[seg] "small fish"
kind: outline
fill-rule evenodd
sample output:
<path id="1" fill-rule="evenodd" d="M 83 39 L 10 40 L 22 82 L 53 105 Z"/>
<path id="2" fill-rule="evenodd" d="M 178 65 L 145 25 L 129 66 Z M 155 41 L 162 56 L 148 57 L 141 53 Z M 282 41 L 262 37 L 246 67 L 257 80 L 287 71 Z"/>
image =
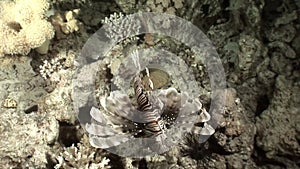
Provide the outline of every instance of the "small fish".
<path id="1" fill-rule="evenodd" d="M 3 100 L 5 101 L 2 102 L 2 107 L 7 108 L 16 108 L 17 107 L 17 103 L 16 100 L 15 100 L 11 98 L 7 98 Z"/>

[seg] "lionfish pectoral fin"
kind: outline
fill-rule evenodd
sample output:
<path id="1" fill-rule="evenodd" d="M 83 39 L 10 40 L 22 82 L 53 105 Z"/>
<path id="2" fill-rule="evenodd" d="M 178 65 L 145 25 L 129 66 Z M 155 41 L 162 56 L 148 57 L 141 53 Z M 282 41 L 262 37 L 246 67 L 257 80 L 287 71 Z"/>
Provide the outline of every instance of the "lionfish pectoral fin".
<path id="1" fill-rule="evenodd" d="M 86 124 L 85 128 L 88 133 L 93 135 L 100 136 L 112 136 L 117 134 L 118 133 L 114 131 L 111 127 L 107 126 L 103 126 L 95 124 L 91 123 L 93 124 Z"/>
<path id="2" fill-rule="evenodd" d="M 202 122 L 206 122 L 210 120 L 211 116 L 210 115 L 206 110 L 207 109 L 202 109 L 202 111 L 199 116 L 200 120 L 198 121 Z"/>
<path id="3" fill-rule="evenodd" d="M 161 98 L 157 97 L 152 94 L 149 95 L 149 100 L 152 104 L 153 109 L 162 110 L 164 109 L 164 105 L 165 105 L 162 99 L 161 101 Z M 163 112 L 164 111 L 162 111 L 157 112 L 159 113 L 160 116 Z"/>
<path id="4" fill-rule="evenodd" d="M 201 128 L 196 127 L 198 128 L 194 130 L 195 135 L 196 134 L 203 135 L 209 135 L 207 136 L 212 135 L 215 133 L 215 129 L 210 125 L 206 123 L 203 124 L 205 125 Z"/>
<path id="5" fill-rule="evenodd" d="M 109 111 L 107 110 L 106 101 L 106 97 L 101 97 L 100 100 L 100 105 L 105 109 L 103 110 Z"/>
<path id="6" fill-rule="evenodd" d="M 131 104 L 131 100 L 130 99 L 127 95 L 123 94 L 118 91 L 113 91 L 107 99 L 104 100 L 106 101 L 102 101 L 103 106 L 107 111 L 112 112 L 117 116 L 119 116 L 128 120 L 137 122 L 142 123 L 144 123 L 144 117 L 142 112 L 138 110 Z"/>
<path id="7" fill-rule="evenodd" d="M 118 115 L 123 117 L 126 118 L 126 119 L 134 122 L 143 123 L 148 122 L 145 120 L 145 116 L 144 113 L 138 110 L 134 107 L 131 105 L 129 105 L 125 107 L 118 107 L 115 113 Z"/>
<path id="8" fill-rule="evenodd" d="M 158 99 L 165 105 L 166 105 L 168 100 L 173 98 L 170 98 L 170 95 L 173 95 L 178 96 L 179 95 L 178 91 L 174 88 L 171 87 L 171 88 L 160 90 L 158 94 L 156 94 Z"/>
<path id="9" fill-rule="evenodd" d="M 125 142 L 129 140 L 130 138 L 130 136 L 126 135 L 117 135 L 109 137 L 101 137 L 93 135 L 90 135 L 90 142 L 93 147 L 105 149 L 120 145 L 120 144 Z"/>
<path id="10" fill-rule="evenodd" d="M 194 99 L 192 103 L 188 102 L 185 102 L 183 106 L 180 109 L 180 111 L 185 112 L 187 112 L 182 114 L 194 114 L 200 110 L 202 106 L 202 105 L 198 99 Z"/>
<path id="11" fill-rule="evenodd" d="M 106 119 L 104 115 L 103 117 L 103 115 L 100 111 L 100 110 L 94 107 L 92 107 L 90 113 L 91 117 L 99 123 L 104 125 L 107 124 L 107 120 Z"/>

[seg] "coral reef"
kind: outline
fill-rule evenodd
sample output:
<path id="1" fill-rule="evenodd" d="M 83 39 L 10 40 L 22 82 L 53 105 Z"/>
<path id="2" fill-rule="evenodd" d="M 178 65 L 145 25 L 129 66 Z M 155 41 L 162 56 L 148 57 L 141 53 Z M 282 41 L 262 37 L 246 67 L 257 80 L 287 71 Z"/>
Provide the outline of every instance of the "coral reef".
<path id="1" fill-rule="evenodd" d="M 300 93 L 295 91 L 299 91 L 299 86 L 292 83 L 292 81 L 281 75 L 276 78 L 275 87 L 275 91 L 271 100 L 268 108 L 261 113 L 259 117 L 257 117 L 257 121 L 256 125 L 258 130 L 256 140 L 258 148 L 259 147 L 266 152 L 266 158 L 278 160 L 279 157 L 287 157 L 283 160 L 285 160 L 288 168 L 296 168 L 295 164 L 292 164 L 292 161 L 296 161 L 296 159 L 299 159 L 300 153 L 300 147 L 298 143 L 299 128 L 298 123 L 300 119 L 299 111 L 300 109 L 299 99 Z"/>
<path id="2" fill-rule="evenodd" d="M 2 1 L 0 4 L 1 13 L 0 14 L 0 23 L 1 39 L 3 40 L 0 46 L 0 56 L 7 54 L 11 55 L 16 54 L 28 54 L 31 49 L 39 47 L 43 45 L 48 40 L 52 39 L 54 35 L 54 31 L 52 25 L 47 21 L 45 17 L 45 13 L 49 6 L 49 3 L 45 0 L 34 0 L 29 3 L 25 0 L 17 0 L 12 2 L 8 1 Z"/>
<path id="3" fill-rule="evenodd" d="M 40 75 L 45 78 L 48 83 L 55 84 L 56 88 L 52 89 L 50 95 L 47 95 L 41 99 L 44 104 L 40 106 L 42 110 L 47 113 L 56 117 L 56 119 L 62 122 L 66 122 L 74 124 L 76 120 L 76 114 L 73 109 L 72 102 L 72 78 L 74 71 L 72 68 L 75 55 L 73 50 L 69 50 L 68 52 L 64 51 L 61 51 L 56 58 L 52 59 L 50 62 L 44 61 L 44 65 L 40 65 Z"/>
<path id="4" fill-rule="evenodd" d="M 15 106 L 0 106 L 1 123 L 1 143 L 2 144 L 0 152 L 1 164 L 4 168 L 8 168 L 13 167 L 20 168 L 28 167 L 35 168 L 38 166 L 45 166 L 47 163 L 47 158 L 46 154 L 51 150 L 51 146 L 56 140 L 58 136 L 58 123 L 54 117 L 41 112 L 37 114 L 40 97 L 47 94 L 43 88 L 44 84 L 42 78 L 38 76 L 35 76 L 35 73 L 30 66 L 31 59 L 27 57 L 22 57 L 12 61 L 8 58 L 2 58 L 1 62 L 6 63 L 6 67 L 3 63 L 0 70 L 1 76 L 1 81 L 0 98 L 1 102 L 5 102 L 8 98 L 13 99 L 16 104 Z"/>
<path id="5" fill-rule="evenodd" d="M 109 158 L 105 157 L 97 156 L 97 151 L 90 151 L 90 149 L 85 146 L 84 143 L 78 143 L 75 147 L 73 143 L 70 147 L 64 148 L 64 149 L 60 154 L 60 155 L 56 157 L 58 162 L 59 163 L 54 166 L 55 169 L 59 169 L 61 168 L 65 169 L 72 168 L 80 168 L 84 167 L 87 169 L 106 169 L 110 168 L 109 162 L 110 162 Z"/>
<path id="6" fill-rule="evenodd" d="M 1 160 L 1 164 L 4 168 L 17 167 L 25 167 L 34 168 L 40 166 L 45 166 L 47 163 L 47 159 L 46 154 L 52 149 L 49 145 L 54 143 L 58 136 L 58 123 L 54 117 L 36 114 L 31 114 L 19 113 L 11 111 L 6 111 L 1 113 L 1 136 L 2 138 L 0 142 L 2 145 L 0 150 L 0 154 Z M 19 141 L 14 141 L 17 139 Z"/>
<path id="7" fill-rule="evenodd" d="M 212 169 L 230 168 L 253 168 L 270 169 L 300 168 L 299 126 L 300 68 L 300 33 L 300 3 L 296 0 L 264 0 L 260 1 L 242 0 L 231 0 L 227 1 L 209 0 L 198 1 L 188 0 L 145 0 L 141 1 L 125 0 L 107 1 L 85 0 L 30 0 L 8 0 L 0 2 L 0 37 L 3 41 L 0 45 L 0 167 L 5 168 L 126 168 L 207 168 Z M 119 14 L 128 15 L 139 11 L 163 12 L 181 17 L 190 21 L 204 32 L 216 47 L 226 72 L 227 82 L 225 111 L 222 115 L 214 134 L 201 143 L 193 132 L 187 133 L 181 143 L 162 154 L 146 157 L 141 159 L 120 157 L 104 150 L 90 146 L 88 135 L 80 125 L 73 107 L 72 78 L 78 65 L 74 58 L 83 54 L 99 55 L 87 50 L 80 52 L 87 40 L 105 23 L 113 21 L 109 16 Z M 116 77 L 124 66 L 122 62 L 132 50 L 144 48 L 158 47 L 172 52 L 187 64 L 199 87 L 197 91 L 203 109 L 209 110 L 211 101 L 211 87 L 206 68 L 199 55 L 195 55 L 191 49 L 182 44 L 162 35 L 146 34 L 118 43 L 110 49 L 99 66 L 100 72 L 96 83 L 97 97 L 108 95 L 111 89 L 115 90 L 121 87 L 130 86 L 130 82 L 125 82 L 126 76 Z M 154 90 L 163 90 L 184 85 L 188 88 L 193 88 L 195 84 L 177 81 L 172 78 L 178 70 L 170 65 L 160 73 L 150 71 L 150 76 L 163 84 Z M 117 37 L 111 32 L 107 31 L 104 37 L 118 40 L 127 35 L 124 29 L 136 29 L 135 25 L 124 21 L 122 29 L 116 30 L 123 34 Z M 160 23 L 166 30 L 170 29 L 170 22 L 166 20 Z M 204 123 L 197 123 L 195 132 L 205 128 Z M 127 89 L 129 95 L 133 93 L 132 88 Z M 99 49 L 105 45 L 94 47 Z M 20 57 L 10 57 L 16 54 Z M 143 81 L 150 81 L 146 77 Z"/>

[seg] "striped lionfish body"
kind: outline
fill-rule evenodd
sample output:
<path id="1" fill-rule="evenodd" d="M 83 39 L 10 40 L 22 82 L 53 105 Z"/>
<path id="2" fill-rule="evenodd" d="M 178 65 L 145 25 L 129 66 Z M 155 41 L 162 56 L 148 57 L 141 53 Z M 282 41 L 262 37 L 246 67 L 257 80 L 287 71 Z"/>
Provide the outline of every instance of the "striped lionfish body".
<path id="1" fill-rule="evenodd" d="M 141 75 L 137 75 L 134 80 L 134 90 L 138 105 L 139 109 L 139 110 L 144 111 L 146 111 L 152 109 L 152 106 L 150 102 L 149 103 L 148 93 L 145 91 L 144 86 L 141 79 Z"/>
<path id="2" fill-rule="evenodd" d="M 142 78 L 140 74 L 136 76 L 134 80 L 134 89 L 136 100 L 137 100 L 138 108 L 142 113 L 145 113 L 144 117 L 147 118 L 144 120 L 148 122 L 146 123 L 144 123 L 142 129 L 143 138 L 144 137 L 156 136 L 163 133 L 163 124 L 158 111 L 154 108 L 149 98 L 149 96 L 147 92 L 145 91 L 145 87 L 143 83 L 141 78 Z"/>

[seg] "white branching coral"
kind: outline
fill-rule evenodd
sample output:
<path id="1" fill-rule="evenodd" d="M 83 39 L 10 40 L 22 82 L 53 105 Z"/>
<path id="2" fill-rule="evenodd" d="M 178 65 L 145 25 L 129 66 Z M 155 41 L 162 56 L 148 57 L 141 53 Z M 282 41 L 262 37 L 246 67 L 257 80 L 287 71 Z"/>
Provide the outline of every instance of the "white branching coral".
<path id="1" fill-rule="evenodd" d="M 86 169 L 107 169 L 111 168 L 109 165 L 110 159 L 109 159 L 105 157 L 96 157 L 96 156 L 95 152 L 88 152 L 88 150 L 82 150 L 87 147 L 85 147 L 81 144 L 80 143 L 76 146 L 75 147 L 73 143 L 72 147 L 64 148 L 64 152 L 60 153 L 60 154 L 57 158 L 58 164 L 56 164 L 54 168 L 57 169 L 77 168 L 81 168 L 83 167 Z"/>
<path id="2" fill-rule="evenodd" d="M 0 57 L 6 54 L 28 54 L 31 49 L 39 47 L 46 41 L 53 38 L 54 34 L 54 30 L 52 25 L 46 20 L 44 15 L 46 11 L 49 7 L 49 3 L 45 0 L 32 0 L 29 2 L 26 0 L 16 0 L 12 2 L 10 1 L 4 1 L 0 2 L 0 32 L 1 30 L 0 38 L 2 41 L 0 44 Z"/>
<path id="3" fill-rule="evenodd" d="M 52 82 L 57 82 L 61 80 L 61 77 L 65 77 L 67 69 L 72 67 L 74 62 L 75 55 L 75 51 L 71 50 L 65 51 L 67 50 L 62 50 L 55 56 L 56 57 L 49 60 L 44 60 L 40 66 L 39 64 L 39 71 L 41 76 L 46 80 L 48 79 L 49 80 Z"/>
<path id="4" fill-rule="evenodd" d="M 109 16 L 110 17 L 105 17 L 102 21 L 101 20 L 102 24 L 107 24 L 108 26 L 106 30 L 106 36 L 111 39 L 117 41 L 126 39 L 125 40 L 124 44 L 125 43 L 136 40 L 138 38 L 136 36 L 132 36 L 132 35 L 136 35 L 139 31 L 140 27 L 140 23 L 139 20 L 136 20 L 130 16 L 126 17 L 121 13 L 114 13 Z"/>
<path id="5" fill-rule="evenodd" d="M 52 81 L 59 81 L 59 74 L 58 76 L 57 72 L 62 69 L 62 64 L 59 58 L 54 58 L 50 60 L 50 63 L 48 60 L 44 60 L 42 65 L 39 66 L 40 70 L 40 72 L 41 76 L 45 79 L 50 79 Z"/>
<path id="6" fill-rule="evenodd" d="M 102 24 L 108 24 L 113 22 L 119 19 L 121 19 L 125 16 L 120 12 L 121 13 L 116 13 L 116 12 L 112 14 L 108 17 L 106 17 L 102 20 L 101 21 Z"/>

